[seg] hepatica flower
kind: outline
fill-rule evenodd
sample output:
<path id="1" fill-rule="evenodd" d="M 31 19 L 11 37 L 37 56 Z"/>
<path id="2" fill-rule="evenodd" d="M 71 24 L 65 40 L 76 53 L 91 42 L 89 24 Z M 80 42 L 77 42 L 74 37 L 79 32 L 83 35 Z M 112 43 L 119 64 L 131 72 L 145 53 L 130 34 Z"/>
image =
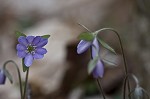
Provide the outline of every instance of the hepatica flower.
<path id="1" fill-rule="evenodd" d="M 24 58 L 24 64 L 28 67 L 30 67 L 32 64 L 34 59 L 40 59 L 44 57 L 44 54 L 48 53 L 46 52 L 48 51 L 44 48 L 43 47 L 48 43 L 48 39 L 46 38 L 41 37 L 43 36 L 35 36 L 37 37 L 33 36 L 25 36 L 27 37 L 23 36 L 20 36 L 18 39 L 19 45 L 18 43 L 16 47 L 17 51 L 17 56 L 21 58 Z"/>
<path id="2" fill-rule="evenodd" d="M 91 55 L 92 59 L 93 59 L 98 56 L 100 56 L 98 54 L 100 50 L 99 42 L 98 41 L 96 37 L 91 41 L 81 40 L 79 43 L 77 47 L 77 53 L 80 54 L 86 51 L 87 49 L 88 51 L 88 48 L 92 47 L 91 51 Z M 95 66 L 92 66 L 95 68 L 93 68 L 91 73 L 92 73 L 94 78 L 96 78 L 101 77 L 102 79 L 104 72 L 104 67 L 102 62 L 99 58 L 96 62 Z"/>
<path id="3" fill-rule="evenodd" d="M 0 71 L 0 84 L 5 84 L 6 78 L 6 77 L 3 70 L 1 68 Z"/>

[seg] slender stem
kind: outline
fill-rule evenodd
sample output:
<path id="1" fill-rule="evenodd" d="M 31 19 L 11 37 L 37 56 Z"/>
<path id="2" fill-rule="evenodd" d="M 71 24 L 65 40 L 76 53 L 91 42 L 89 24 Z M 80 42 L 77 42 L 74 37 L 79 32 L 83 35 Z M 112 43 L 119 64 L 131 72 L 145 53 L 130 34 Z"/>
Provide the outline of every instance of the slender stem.
<path id="1" fill-rule="evenodd" d="M 26 93 L 28 80 L 29 70 L 28 68 L 26 75 L 25 84 L 24 90 L 23 99 L 27 98 L 26 97 Z"/>
<path id="2" fill-rule="evenodd" d="M 103 97 L 103 99 L 106 99 L 102 88 L 100 79 L 96 79 L 97 82 L 101 93 Z"/>
<path id="3" fill-rule="evenodd" d="M 4 63 L 4 68 L 5 70 L 8 63 L 13 63 L 17 70 L 18 74 L 19 81 L 20 87 L 20 91 L 21 99 L 23 99 L 23 95 L 22 88 L 21 76 L 19 68 L 17 64 L 12 60 L 9 60 Z"/>
<path id="4" fill-rule="evenodd" d="M 84 25 L 80 23 L 77 23 L 89 32 L 93 32 L 90 30 Z"/>
<path id="5" fill-rule="evenodd" d="M 126 84 L 128 77 L 128 75 L 126 75 L 124 80 L 124 84 L 122 85 L 124 85 L 123 90 L 123 99 L 127 98 L 126 97 L 125 94 L 126 96 Z"/>
<path id="6" fill-rule="evenodd" d="M 27 85 L 27 99 L 31 99 L 31 87 L 29 83 Z"/>
<path id="7" fill-rule="evenodd" d="M 113 31 L 117 36 L 119 40 L 119 43 L 121 48 L 121 52 L 123 56 L 124 67 L 125 71 L 125 75 L 128 75 L 128 70 L 125 57 L 124 51 L 122 43 L 121 38 L 117 31 L 111 28 L 105 28 L 101 29 L 95 32 L 97 34 L 102 31 L 107 30 Z M 130 93 L 130 84 L 128 79 L 128 93 Z M 129 94 L 129 99 L 131 99 L 131 96 Z"/>

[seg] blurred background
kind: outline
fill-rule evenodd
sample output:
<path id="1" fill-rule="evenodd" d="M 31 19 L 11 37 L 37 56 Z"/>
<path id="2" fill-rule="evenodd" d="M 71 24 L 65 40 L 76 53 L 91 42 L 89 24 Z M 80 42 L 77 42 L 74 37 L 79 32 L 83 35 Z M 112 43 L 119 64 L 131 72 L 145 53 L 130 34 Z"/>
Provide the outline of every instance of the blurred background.
<path id="1" fill-rule="evenodd" d="M 150 0 L 0 0 L 0 66 L 2 67 L 5 61 L 10 60 L 14 60 L 19 66 L 22 71 L 21 59 L 17 57 L 15 47 L 17 43 L 17 39 L 15 36 L 15 31 L 17 30 L 26 34 L 27 35 L 42 35 L 47 34 L 51 35 L 49 42 L 46 46 L 48 52 L 42 60 L 35 60 L 33 64 L 30 69 L 29 82 L 31 89 L 31 99 L 100 99 L 98 87 L 96 81 L 92 77 L 87 74 L 87 64 L 90 59 L 89 51 L 81 55 L 77 55 L 76 51 L 76 47 L 79 41 L 77 37 L 79 34 L 86 31 L 83 27 L 79 26 L 78 23 L 82 24 L 89 28 L 92 32 L 102 28 L 107 27 L 111 27 L 118 31 L 122 39 L 128 66 L 129 72 L 134 74 L 138 77 L 141 86 L 149 92 L 150 90 L 150 81 L 149 77 L 150 65 L 150 27 L 150 14 L 149 10 L 150 6 Z M 124 71 L 121 53 L 120 48 L 117 37 L 111 32 L 103 31 L 100 35 L 106 42 L 116 50 L 117 56 L 109 52 L 103 48 L 101 49 L 101 53 L 103 57 L 107 57 L 109 60 L 118 65 L 117 67 L 113 67 L 105 63 L 105 72 L 104 77 L 102 80 L 102 86 L 106 95 L 110 99 L 121 99 L 122 86 L 124 77 Z M 9 64 L 9 70 L 13 76 L 14 82 L 12 86 L 7 79 L 6 86 L 0 86 L 0 99 L 20 99 L 19 89 L 18 78 L 15 68 L 13 68 L 13 64 Z M 135 81 L 130 77 L 132 88 L 136 87 L 135 86 Z M 22 80 L 24 81 L 25 75 L 26 74 L 22 73 Z"/>

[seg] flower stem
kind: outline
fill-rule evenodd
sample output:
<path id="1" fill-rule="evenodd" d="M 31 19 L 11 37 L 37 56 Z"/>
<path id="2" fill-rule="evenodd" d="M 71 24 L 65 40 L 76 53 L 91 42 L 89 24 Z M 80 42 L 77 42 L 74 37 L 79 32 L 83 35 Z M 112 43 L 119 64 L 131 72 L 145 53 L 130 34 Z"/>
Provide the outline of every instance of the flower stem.
<path id="1" fill-rule="evenodd" d="M 124 51 L 122 43 L 121 38 L 117 31 L 111 28 L 105 28 L 101 29 L 95 32 L 97 34 L 102 31 L 107 30 L 113 31 L 117 36 L 119 40 L 119 43 L 121 48 L 121 52 L 123 56 L 124 67 L 125 71 L 125 75 L 128 75 L 128 70 L 125 57 Z M 128 88 L 128 93 L 130 93 L 130 85 L 129 80 L 127 80 Z M 131 99 L 131 98 L 130 94 L 129 97 L 128 95 L 129 99 Z"/>
<path id="2" fill-rule="evenodd" d="M 102 93 L 103 99 L 106 99 L 105 96 L 104 92 L 102 88 L 100 79 L 96 79 L 97 82 L 100 90 L 101 95 Z"/>
<path id="3" fill-rule="evenodd" d="M 31 87 L 29 83 L 27 85 L 27 99 L 31 99 Z"/>
<path id="4" fill-rule="evenodd" d="M 126 85 L 128 77 L 128 75 L 125 76 L 123 87 L 124 85 L 123 90 L 123 99 L 127 98 L 126 97 L 125 94 L 126 96 Z"/>
<path id="5" fill-rule="evenodd" d="M 12 60 L 9 60 L 4 63 L 4 68 L 5 70 L 8 63 L 13 63 L 17 70 L 18 74 L 19 81 L 20 87 L 20 91 L 21 99 L 23 99 L 23 95 L 22 88 L 21 76 L 19 68 L 17 64 Z"/>
<path id="6" fill-rule="evenodd" d="M 27 98 L 26 97 L 26 93 L 28 81 L 29 69 L 29 67 L 26 74 L 25 85 L 24 90 L 23 99 Z"/>

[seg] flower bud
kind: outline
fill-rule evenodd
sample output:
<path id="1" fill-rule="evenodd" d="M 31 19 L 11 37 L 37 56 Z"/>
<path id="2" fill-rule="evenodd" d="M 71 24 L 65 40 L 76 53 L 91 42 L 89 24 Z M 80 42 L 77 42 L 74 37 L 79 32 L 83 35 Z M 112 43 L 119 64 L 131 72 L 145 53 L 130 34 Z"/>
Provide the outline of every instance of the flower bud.
<path id="1" fill-rule="evenodd" d="M 78 54 L 82 54 L 84 52 L 91 46 L 92 42 L 84 41 L 86 40 L 81 40 L 78 45 L 77 48 L 77 52 Z"/>
<path id="2" fill-rule="evenodd" d="M 1 86 L 3 84 L 5 84 L 6 78 L 6 77 L 3 70 L 1 68 L 0 71 L 0 82 Z"/>

